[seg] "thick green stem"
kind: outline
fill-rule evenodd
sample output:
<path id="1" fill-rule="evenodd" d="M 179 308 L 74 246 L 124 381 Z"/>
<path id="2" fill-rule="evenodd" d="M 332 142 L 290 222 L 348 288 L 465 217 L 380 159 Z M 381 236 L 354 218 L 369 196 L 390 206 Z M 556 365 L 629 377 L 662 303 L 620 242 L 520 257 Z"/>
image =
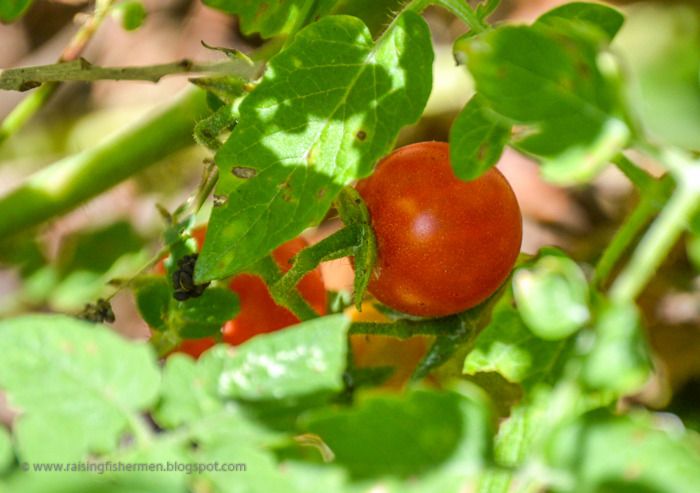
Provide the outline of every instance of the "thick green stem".
<path id="1" fill-rule="evenodd" d="M 613 301 L 620 303 L 630 302 L 636 299 L 665 258 L 687 224 L 688 220 L 700 204 L 700 196 L 697 183 L 691 183 L 681 181 L 671 199 L 640 242 L 630 261 L 611 287 L 610 296 Z"/>
<path id="2" fill-rule="evenodd" d="M 17 188 L 0 198 L 0 237 L 6 237 L 30 228 L 65 213 L 178 150 L 193 144 L 192 133 L 196 121 L 208 115 L 205 93 L 198 89 L 187 90 L 183 96 L 164 110 L 101 144 L 75 155 L 61 160 L 31 176 Z"/>

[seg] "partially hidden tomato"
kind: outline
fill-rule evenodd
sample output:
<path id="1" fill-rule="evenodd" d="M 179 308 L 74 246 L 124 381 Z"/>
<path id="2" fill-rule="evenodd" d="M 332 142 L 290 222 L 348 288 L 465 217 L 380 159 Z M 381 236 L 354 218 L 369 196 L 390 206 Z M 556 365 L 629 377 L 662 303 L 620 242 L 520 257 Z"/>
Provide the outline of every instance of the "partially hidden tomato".
<path id="1" fill-rule="evenodd" d="M 377 241 L 378 260 L 368 287 L 369 292 L 386 305 L 407 314 L 429 317 L 444 316 L 460 312 L 479 304 L 495 292 L 508 276 L 519 254 L 522 236 L 522 218 L 515 195 L 503 175 L 495 167 L 473 181 L 462 181 L 455 176 L 450 164 L 448 144 L 439 142 L 423 142 L 399 148 L 380 162 L 372 175 L 358 183 L 356 188 L 367 205 Z"/>
<path id="2" fill-rule="evenodd" d="M 433 338 L 426 336 L 415 336 L 405 339 L 383 335 L 354 334 L 349 337 L 354 367 L 362 368 L 383 367 L 391 367 L 395 370 L 381 386 L 385 388 L 396 390 L 401 389 L 409 380 L 415 369 L 426 353 Z M 347 309 L 345 313 L 353 322 L 364 322 L 387 323 L 392 321 L 379 311 L 370 300 L 363 303 L 361 312 L 352 307 Z"/>
<path id="3" fill-rule="evenodd" d="M 241 274 L 234 277 L 229 283 L 230 289 L 238 294 L 241 308 L 236 318 L 226 323 L 223 330 L 223 338 L 225 342 L 234 345 L 240 344 L 258 334 L 272 332 L 299 323 L 299 319 L 288 310 L 275 303 L 266 285 L 260 277 L 249 274 Z M 320 269 L 317 268 L 304 276 L 298 285 L 298 289 L 302 296 L 316 312 L 322 315 L 326 313 L 327 295 Z M 273 251 L 273 257 L 282 270 L 286 272 L 291 267 L 290 262 L 293 256 L 309 244 L 302 238 L 298 237 L 282 245 Z"/>
<path id="4" fill-rule="evenodd" d="M 232 320 L 227 322 L 222 329 L 222 340 L 232 345 L 238 345 L 256 335 L 276 331 L 300 322 L 290 311 L 276 304 L 263 280 L 258 276 L 250 274 L 240 274 L 230 279 L 229 288 L 239 296 L 240 310 L 237 316 Z M 298 288 L 302 296 L 316 312 L 322 315 L 326 313 L 327 295 L 320 269 L 318 268 L 305 275 L 299 283 Z M 291 266 L 290 262 L 293 256 L 309 244 L 303 238 L 298 237 L 283 244 L 273 251 L 272 256 L 283 271 L 287 271 Z M 215 345 L 218 340 L 214 337 L 206 337 L 198 339 L 186 339 L 173 352 L 185 353 L 197 358 L 206 350 Z M 196 239 L 199 249 L 201 249 L 206 235 L 206 227 L 199 227 L 192 232 L 192 236 Z M 165 274 L 165 268 L 162 260 L 155 268 L 156 273 Z"/>

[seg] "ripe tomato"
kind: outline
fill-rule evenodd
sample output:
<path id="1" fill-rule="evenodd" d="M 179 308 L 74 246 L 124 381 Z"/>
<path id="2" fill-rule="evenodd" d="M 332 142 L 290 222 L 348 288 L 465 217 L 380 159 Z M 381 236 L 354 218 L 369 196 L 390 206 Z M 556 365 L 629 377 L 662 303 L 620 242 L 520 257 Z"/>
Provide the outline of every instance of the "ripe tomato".
<path id="1" fill-rule="evenodd" d="M 350 342 L 354 365 L 359 368 L 384 367 L 393 367 L 394 371 L 384 383 L 382 387 L 399 390 L 407 383 L 418 364 L 424 356 L 433 338 L 425 336 L 416 336 L 406 339 L 402 339 L 390 336 L 378 335 L 352 334 L 350 338 Z M 354 322 L 367 322 L 388 323 L 392 321 L 376 309 L 372 302 L 363 302 L 361 313 L 353 307 L 349 308 L 344 313 Z"/>
<path id="2" fill-rule="evenodd" d="M 241 274 L 231 279 L 229 283 L 230 289 L 238 294 L 240 302 L 240 312 L 234 319 L 226 323 L 222 329 L 224 342 L 234 345 L 240 344 L 257 334 L 272 332 L 299 323 L 299 319 L 286 309 L 277 305 L 272 298 L 266 285 L 260 277 L 250 274 Z M 320 270 L 318 268 L 303 277 L 298 286 L 301 296 L 320 314 L 326 314 L 327 295 Z M 283 271 L 289 270 L 292 257 L 309 244 L 303 238 L 299 237 L 282 245 L 273 251 L 273 257 Z M 217 343 L 214 337 L 184 340 L 173 352 L 187 353 L 196 358 L 203 352 Z M 206 233 L 206 227 L 200 227 L 193 231 L 192 234 L 201 250 Z M 165 274 L 165 268 L 162 260 L 154 267 L 157 274 Z"/>
<path id="3" fill-rule="evenodd" d="M 522 219 L 517 201 L 507 181 L 494 167 L 476 180 L 465 182 L 455 176 L 450 165 L 448 143 L 424 142 L 400 148 L 381 161 L 373 174 L 356 185 L 368 208 L 378 247 L 378 261 L 369 286 L 369 292 L 386 305 L 409 314 L 421 316 L 443 316 L 463 311 L 483 301 L 501 285 L 510 272 L 519 252 L 522 236 Z"/>
<path id="4" fill-rule="evenodd" d="M 223 338 L 225 342 L 234 345 L 240 344 L 258 334 L 272 332 L 299 323 L 299 319 L 288 310 L 276 304 L 263 280 L 257 276 L 249 274 L 241 274 L 234 277 L 229 283 L 230 289 L 238 294 L 241 308 L 236 318 L 226 323 L 223 330 Z M 320 314 L 325 314 L 326 310 L 327 296 L 320 270 L 318 268 L 303 277 L 298 286 L 299 291 L 305 300 Z M 309 244 L 302 238 L 298 237 L 280 246 L 273 252 L 273 256 L 277 263 L 283 271 L 289 270 L 291 258 Z"/>
<path id="5" fill-rule="evenodd" d="M 182 353 L 187 354 L 196 359 L 199 358 L 202 353 L 212 347 L 216 344 L 216 339 L 213 337 L 203 337 L 205 338 L 193 339 L 187 339 L 182 341 L 177 348 L 176 348 L 170 353 Z"/>

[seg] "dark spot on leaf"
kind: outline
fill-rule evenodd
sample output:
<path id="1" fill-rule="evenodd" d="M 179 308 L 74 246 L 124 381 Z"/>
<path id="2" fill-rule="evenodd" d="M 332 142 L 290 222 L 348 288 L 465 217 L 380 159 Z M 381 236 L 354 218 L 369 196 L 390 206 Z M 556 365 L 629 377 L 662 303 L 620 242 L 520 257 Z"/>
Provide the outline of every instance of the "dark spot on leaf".
<path id="1" fill-rule="evenodd" d="M 244 179 L 249 179 L 255 177 L 257 174 L 257 170 L 249 167 L 235 166 L 232 170 L 233 175 L 239 178 Z"/>
<path id="2" fill-rule="evenodd" d="M 188 71 L 192 69 L 193 63 L 191 60 L 187 59 L 182 59 L 178 64 L 183 70 Z"/>
<path id="3" fill-rule="evenodd" d="M 216 195 L 216 193 L 213 197 L 213 206 L 216 207 L 221 207 L 227 204 L 228 200 L 228 197 L 224 195 Z"/>
<path id="4" fill-rule="evenodd" d="M 321 199 L 324 197 L 327 191 L 325 187 L 323 187 L 318 190 L 317 195 L 318 198 Z"/>
<path id="5" fill-rule="evenodd" d="M 41 85 L 41 83 L 37 81 L 25 81 L 18 87 L 19 91 L 23 92 L 37 87 Z"/>
<path id="6" fill-rule="evenodd" d="M 367 133 L 363 130 L 359 130 L 356 135 L 357 139 L 361 141 L 363 141 L 366 139 L 367 135 Z"/>
<path id="7" fill-rule="evenodd" d="M 477 151 L 477 158 L 479 161 L 483 161 L 488 154 L 490 147 L 489 143 L 485 142 L 480 146 L 479 147 Z"/>

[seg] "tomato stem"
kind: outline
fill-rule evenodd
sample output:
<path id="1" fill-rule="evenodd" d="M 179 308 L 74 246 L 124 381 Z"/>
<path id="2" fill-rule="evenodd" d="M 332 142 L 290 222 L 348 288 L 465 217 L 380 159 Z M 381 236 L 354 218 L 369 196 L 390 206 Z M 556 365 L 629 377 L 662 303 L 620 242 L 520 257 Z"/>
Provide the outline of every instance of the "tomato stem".
<path id="1" fill-rule="evenodd" d="M 283 277 L 277 264 L 272 256 L 266 256 L 255 264 L 251 272 L 260 276 L 270 288 L 270 293 L 277 304 L 286 308 L 292 312 L 298 318 L 303 321 L 313 319 L 319 316 L 313 308 L 309 305 L 296 288 L 296 283 L 287 290 L 274 289 Z"/>
<path id="2" fill-rule="evenodd" d="M 623 223 L 604 252 L 596 265 L 593 277 L 593 283 L 598 286 L 603 286 L 607 281 L 613 270 L 620 259 L 645 226 L 662 207 L 670 193 L 673 183 L 670 177 L 650 183 L 642 194 L 639 203 Z"/>

